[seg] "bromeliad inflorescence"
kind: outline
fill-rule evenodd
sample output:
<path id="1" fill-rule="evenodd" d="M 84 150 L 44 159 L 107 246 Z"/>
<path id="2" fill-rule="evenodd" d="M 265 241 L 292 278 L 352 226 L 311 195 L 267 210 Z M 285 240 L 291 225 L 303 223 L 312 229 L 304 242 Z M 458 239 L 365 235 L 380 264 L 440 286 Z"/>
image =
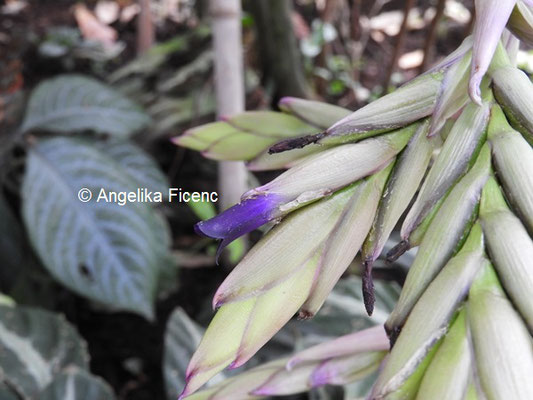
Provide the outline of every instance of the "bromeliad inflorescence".
<path id="1" fill-rule="evenodd" d="M 401 216 L 406 213 L 401 230 L 401 243 L 387 255 L 392 260 L 411 247 L 419 247 L 397 304 L 384 327 L 392 348 L 386 358 L 381 327 L 324 344 L 289 359 L 274 361 L 191 397 L 197 399 L 239 399 L 298 392 L 325 383 L 340 384 L 366 376 L 381 363 L 380 371 L 369 398 L 374 399 L 533 399 L 533 353 L 531 333 L 533 329 L 533 173 L 533 85 L 528 76 L 513 65 L 518 41 L 508 30 L 529 44 L 533 35 L 533 8 L 529 1 L 475 1 L 477 13 L 473 36 L 433 69 L 388 95 L 352 113 L 338 107 L 300 99 L 286 98 L 279 103 L 283 113 L 259 112 L 246 113 L 188 131 L 176 140 L 180 145 L 199 150 L 210 158 L 246 160 L 251 170 L 288 169 L 272 181 L 244 194 L 241 202 L 212 219 L 198 223 L 197 232 L 221 240 L 221 249 L 234 239 L 272 221 L 276 223 L 232 271 L 216 292 L 212 305 L 218 310 L 190 362 L 183 397 L 188 397 L 222 369 L 242 366 L 297 312 L 303 319 L 314 316 L 360 249 L 363 262 L 363 292 L 368 313 L 372 313 L 374 304 L 372 267 Z"/>

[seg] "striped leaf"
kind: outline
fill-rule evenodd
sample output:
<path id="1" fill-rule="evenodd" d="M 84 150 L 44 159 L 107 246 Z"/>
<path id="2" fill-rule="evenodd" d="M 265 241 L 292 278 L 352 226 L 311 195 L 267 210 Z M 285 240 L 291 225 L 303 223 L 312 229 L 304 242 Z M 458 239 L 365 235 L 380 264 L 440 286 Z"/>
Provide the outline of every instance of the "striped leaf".
<path id="1" fill-rule="evenodd" d="M 56 377 L 52 383 L 39 395 L 39 400 L 76 400 L 80 399 L 87 400 L 114 400 L 115 396 L 112 389 L 104 380 L 78 368 L 69 368 Z"/>
<path id="2" fill-rule="evenodd" d="M 152 314 L 152 303 L 162 263 L 168 263 L 168 250 L 162 248 L 167 241 L 163 222 L 149 203 L 133 202 L 124 205 L 98 200 L 102 190 L 118 192 L 135 192 L 139 185 L 122 169 L 120 164 L 86 142 L 69 138 L 55 138 L 43 140 L 30 149 L 22 188 L 24 221 L 32 244 L 46 267 L 56 279 L 74 291 L 95 301 L 106 304 L 115 309 L 130 310 L 150 318 Z M 92 200 L 83 204 L 78 198 L 78 190 L 85 187 L 92 192 Z"/>
<path id="3" fill-rule="evenodd" d="M 76 366 L 83 369 L 87 369 L 89 360 L 85 342 L 65 319 L 46 311 L 23 307 L 12 307 L 0 306 L 0 380 L 4 381 L 25 400 L 35 398 L 47 386 L 53 381 L 58 373 L 69 366 Z"/>
<path id="4" fill-rule="evenodd" d="M 25 117 L 22 126 L 21 131 L 40 130 L 58 133 L 68 133 L 87 131 L 109 134 L 124 138 L 150 124 L 150 118 L 137 106 L 118 92 L 93 79 L 79 75 L 64 75 L 43 82 L 34 90 L 30 98 Z"/>
<path id="5" fill-rule="evenodd" d="M 168 194 L 168 190 L 169 184 L 166 177 L 162 172 L 155 159 L 145 152 L 138 146 L 128 141 L 117 140 L 94 141 L 95 146 L 106 155 L 111 158 L 121 166 L 123 171 L 128 174 L 131 179 L 137 182 L 139 188 L 146 188 L 151 191 L 159 191 L 166 195 Z"/>

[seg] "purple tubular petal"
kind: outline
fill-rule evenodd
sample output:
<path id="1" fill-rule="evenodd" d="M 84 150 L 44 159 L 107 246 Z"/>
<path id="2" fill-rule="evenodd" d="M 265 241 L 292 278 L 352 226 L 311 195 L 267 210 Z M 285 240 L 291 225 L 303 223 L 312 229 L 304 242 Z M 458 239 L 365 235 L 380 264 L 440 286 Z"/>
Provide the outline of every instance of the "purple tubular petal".
<path id="1" fill-rule="evenodd" d="M 196 224 L 194 228 L 197 234 L 217 239 L 222 239 L 217 253 L 217 260 L 221 251 L 234 240 L 241 236 L 254 230 L 275 218 L 279 216 L 276 212 L 277 207 L 281 204 L 282 200 L 280 196 L 270 193 L 246 199 L 226 210 L 220 214 L 206 221 L 202 221 Z"/>
<path id="2" fill-rule="evenodd" d="M 476 21 L 474 29 L 473 57 L 472 59 L 471 76 L 469 84 L 469 94 L 473 102 L 481 106 L 481 95 L 479 86 L 482 79 L 487 71 L 503 31 L 514 7 L 517 0 L 475 0 L 476 16 Z"/>

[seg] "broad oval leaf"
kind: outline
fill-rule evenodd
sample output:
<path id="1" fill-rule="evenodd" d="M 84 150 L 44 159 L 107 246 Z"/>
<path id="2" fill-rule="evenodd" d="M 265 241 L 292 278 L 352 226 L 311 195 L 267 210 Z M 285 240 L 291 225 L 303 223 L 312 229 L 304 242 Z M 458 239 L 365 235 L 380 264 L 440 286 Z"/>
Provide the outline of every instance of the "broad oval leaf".
<path id="1" fill-rule="evenodd" d="M 23 399 L 33 398 L 49 384 L 53 381 L 55 375 L 63 369 L 69 366 L 76 366 L 84 369 L 88 369 L 88 357 L 86 344 L 71 325 L 62 317 L 49 312 L 31 308 L 0 306 L 0 380 L 6 382 L 10 388 L 16 390 Z"/>
<path id="2" fill-rule="evenodd" d="M 43 82 L 32 92 L 21 129 L 22 131 L 39 130 L 62 133 L 68 133 L 86 131 L 111 134 L 118 137 L 127 137 L 150 123 L 150 118 L 136 105 L 126 98 L 122 94 L 95 80 L 81 75 L 64 75 Z"/>
<path id="3" fill-rule="evenodd" d="M 70 138 L 55 138 L 43 140 L 30 149 L 22 188 L 24 221 L 32 244 L 46 267 L 54 277 L 66 286 L 84 296 L 117 309 L 130 310 L 150 318 L 152 314 L 152 305 L 161 263 L 165 259 L 161 245 L 163 236 L 161 219 L 148 202 L 127 202 L 121 207 L 120 203 L 104 201 L 103 192 L 110 201 L 109 192 L 136 192 L 139 185 L 126 174 L 117 162 L 101 153 L 87 142 Z M 85 187 L 92 193 L 92 199 L 84 204 L 78 198 L 78 192 Z"/>
<path id="4" fill-rule="evenodd" d="M 128 174 L 131 179 L 135 180 L 140 188 L 145 188 L 154 192 L 162 192 L 166 197 L 168 194 L 169 184 L 166 177 L 159 168 L 156 160 L 144 151 L 138 146 L 128 141 L 113 139 L 115 140 L 105 140 L 95 142 L 96 147 L 106 155 L 110 157 L 122 167 L 124 172 Z"/>
<path id="5" fill-rule="evenodd" d="M 111 387 L 104 381 L 100 378 L 77 368 L 69 368 L 56 377 L 52 383 L 39 395 L 39 400 L 76 400 L 80 399 L 89 400 L 114 400 L 115 396 Z"/>

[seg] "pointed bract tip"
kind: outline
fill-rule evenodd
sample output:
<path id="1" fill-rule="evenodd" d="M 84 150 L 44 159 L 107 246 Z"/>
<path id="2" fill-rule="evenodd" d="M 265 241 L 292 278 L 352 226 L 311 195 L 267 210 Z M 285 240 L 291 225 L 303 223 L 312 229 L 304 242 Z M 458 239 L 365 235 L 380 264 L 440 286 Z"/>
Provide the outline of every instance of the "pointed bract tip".
<path id="1" fill-rule="evenodd" d="M 217 310 L 219 308 L 223 305 L 224 305 L 223 295 L 218 295 L 218 293 L 215 293 L 215 295 L 212 301 L 212 306 L 213 310 Z"/>
<path id="2" fill-rule="evenodd" d="M 286 97 L 283 97 L 279 100 L 278 105 L 281 109 L 282 107 L 283 106 L 290 106 L 290 104 L 294 101 L 294 97 L 288 96 L 284 96 Z"/>
<path id="3" fill-rule="evenodd" d="M 179 145 L 180 143 L 180 139 L 187 133 L 185 133 L 182 135 L 170 138 L 170 141 L 174 144 Z"/>
<path id="4" fill-rule="evenodd" d="M 189 379 L 190 381 L 190 376 L 187 376 L 186 381 L 185 387 L 184 388 L 180 395 L 179 394 L 178 400 L 181 400 L 185 398 L 191 394 L 191 391 L 189 390 L 188 383 Z"/>
<path id="5" fill-rule="evenodd" d="M 306 320 L 314 317 L 315 314 L 313 312 L 306 310 L 300 310 L 298 314 L 298 320 Z"/>
<path id="6" fill-rule="evenodd" d="M 372 271 L 373 261 L 366 259 L 363 264 L 364 270 L 362 276 L 362 289 L 363 297 L 365 308 L 369 316 L 371 316 L 374 310 L 375 298 L 374 287 L 372 275 Z"/>
<path id="7" fill-rule="evenodd" d="M 395 326 L 389 326 L 385 323 L 385 330 L 388 337 L 389 338 L 390 348 L 391 349 L 393 348 L 395 343 L 401 332 L 401 327 Z"/>
<path id="8" fill-rule="evenodd" d="M 482 103 L 480 87 L 482 76 L 480 76 L 479 72 L 476 72 L 472 74 L 470 78 L 468 92 L 469 90 L 469 95 L 472 101 L 476 104 L 482 107 Z"/>
<path id="9" fill-rule="evenodd" d="M 265 396 L 276 395 L 267 387 L 260 387 L 250 392 L 251 395 L 260 396 Z"/>
<path id="10" fill-rule="evenodd" d="M 329 383 L 330 375 L 325 372 L 319 370 L 314 373 L 310 376 L 309 382 L 312 387 L 316 387 L 325 385 Z"/>
<path id="11" fill-rule="evenodd" d="M 409 241 L 407 240 L 402 240 L 388 252 L 387 251 L 386 258 L 386 263 L 389 264 L 393 263 L 407 251 L 409 250 L 410 246 Z"/>
<path id="12" fill-rule="evenodd" d="M 229 364 L 227 368 L 230 370 L 236 369 L 236 368 L 240 367 L 240 366 L 245 363 L 239 361 L 239 357 L 236 358 L 236 359 Z"/>
<path id="13" fill-rule="evenodd" d="M 285 368 L 287 371 L 291 371 L 294 367 L 300 363 L 301 361 L 298 357 L 294 357 L 290 359 L 289 360 L 286 364 Z"/>
<path id="14" fill-rule="evenodd" d="M 321 133 L 309 135 L 283 140 L 275 144 L 269 148 L 268 153 L 273 154 L 281 153 L 287 151 L 306 147 L 307 146 L 316 143 L 325 136 L 325 132 L 321 132 Z"/>

